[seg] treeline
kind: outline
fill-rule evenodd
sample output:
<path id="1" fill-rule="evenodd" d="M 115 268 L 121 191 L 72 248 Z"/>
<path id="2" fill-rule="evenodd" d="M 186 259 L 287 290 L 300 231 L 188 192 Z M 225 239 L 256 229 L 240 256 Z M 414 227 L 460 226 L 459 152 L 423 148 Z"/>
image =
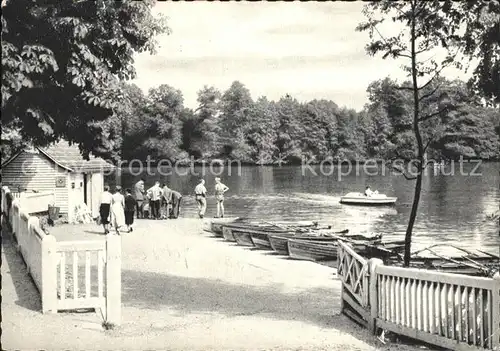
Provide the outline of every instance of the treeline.
<path id="1" fill-rule="evenodd" d="M 413 111 L 412 93 L 407 82 L 399 83 L 388 78 L 373 82 L 368 86 L 369 102 L 361 112 L 339 106 L 333 101 L 324 99 L 301 102 L 288 94 L 276 101 L 271 101 L 264 97 L 253 99 L 249 91 L 242 83 L 235 81 L 226 91 L 222 92 L 213 87 L 204 86 L 198 93 L 198 107 L 194 110 L 184 107 L 182 92 L 168 85 L 152 88 L 146 96 L 136 85 L 122 84 L 123 98 L 114 116 L 107 121 L 107 132 L 114 145 L 113 155 L 117 159 L 146 159 L 148 155 L 154 159 L 167 159 L 179 161 L 192 157 L 199 160 L 222 159 L 234 159 L 253 164 L 272 164 L 278 160 L 294 163 L 303 160 L 317 162 L 327 159 L 338 160 L 365 160 L 369 158 L 391 159 L 396 158 L 412 159 L 416 150 L 411 124 Z M 428 157 L 444 159 L 463 157 L 490 160 L 500 160 L 500 113 L 497 108 L 483 107 L 463 81 L 451 81 L 440 79 L 422 91 L 424 113 L 428 118 L 424 125 L 424 134 Z M 442 110 L 443 103 L 449 108 L 438 114 L 434 111 Z"/>

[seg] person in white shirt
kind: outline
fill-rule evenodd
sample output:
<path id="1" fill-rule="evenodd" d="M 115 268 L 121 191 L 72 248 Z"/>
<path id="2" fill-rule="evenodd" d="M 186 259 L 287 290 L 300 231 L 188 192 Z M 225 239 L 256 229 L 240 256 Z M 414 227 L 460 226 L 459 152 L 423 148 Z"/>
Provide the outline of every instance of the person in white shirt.
<path id="1" fill-rule="evenodd" d="M 103 226 L 105 234 L 109 234 L 108 226 L 110 221 L 109 216 L 110 218 L 110 208 L 112 199 L 112 195 L 109 191 L 109 186 L 104 186 L 104 191 L 101 195 L 100 200 L 99 212 L 100 214 L 100 220 Z"/>
<path id="2" fill-rule="evenodd" d="M 217 218 L 223 218 L 224 216 L 224 193 L 228 191 L 229 189 L 225 184 L 221 183 L 221 179 L 217 176 L 215 179 L 215 193 L 217 204 Z"/>
<path id="3" fill-rule="evenodd" d="M 195 196 L 198 206 L 198 213 L 200 218 L 203 218 L 205 214 L 206 208 L 206 193 L 207 191 L 204 185 L 205 181 L 201 179 L 199 184 L 195 187 Z"/>
<path id="4" fill-rule="evenodd" d="M 161 199 L 163 192 L 160 186 L 160 182 L 156 181 L 154 186 L 149 189 L 148 189 L 147 193 L 150 198 L 151 210 L 151 214 L 154 219 L 160 219 L 160 211 Z"/>

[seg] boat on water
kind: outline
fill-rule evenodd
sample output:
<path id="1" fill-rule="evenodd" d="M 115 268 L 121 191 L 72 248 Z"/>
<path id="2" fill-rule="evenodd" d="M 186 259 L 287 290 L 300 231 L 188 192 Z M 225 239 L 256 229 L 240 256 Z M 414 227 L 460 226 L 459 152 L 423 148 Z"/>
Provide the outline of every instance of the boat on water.
<path id="1" fill-rule="evenodd" d="M 384 194 L 374 194 L 367 196 L 361 193 L 357 192 L 352 192 L 345 195 L 340 198 L 340 203 L 344 204 L 372 206 L 375 205 L 392 205 L 397 201 L 397 197 L 389 197 Z"/>

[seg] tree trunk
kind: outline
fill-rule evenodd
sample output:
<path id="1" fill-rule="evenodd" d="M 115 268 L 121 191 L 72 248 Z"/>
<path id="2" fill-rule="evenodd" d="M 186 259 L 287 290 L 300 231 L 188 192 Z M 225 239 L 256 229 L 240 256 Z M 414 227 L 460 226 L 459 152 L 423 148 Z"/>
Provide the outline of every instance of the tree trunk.
<path id="1" fill-rule="evenodd" d="M 406 232 L 405 239 L 404 266 L 408 267 L 410 263 L 411 253 L 412 233 L 417 214 L 420 198 L 422 183 L 424 159 L 424 148 L 419 128 L 419 94 L 417 72 L 416 34 L 415 32 L 416 10 L 416 0 L 412 0 L 412 7 L 411 42 L 411 57 L 414 106 L 413 127 L 415 136 L 417 141 L 418 151 L 417 160 L 418 158 L 416 185 L 415 183 L 414 197 L 409 220 Z"/>

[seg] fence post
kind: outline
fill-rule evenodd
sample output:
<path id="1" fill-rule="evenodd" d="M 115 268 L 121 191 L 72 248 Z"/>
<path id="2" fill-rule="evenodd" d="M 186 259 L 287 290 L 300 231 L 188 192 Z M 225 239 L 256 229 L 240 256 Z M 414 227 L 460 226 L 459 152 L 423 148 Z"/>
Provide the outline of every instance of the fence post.
<path id="1" fill-rule="evenodd" d="M 338 242 L 337 255 L 337 259 L 338 257 L 337 264 L 337 277 L 339 277 L 341 282 L 340 301 L 340 313 L 342 314 L 344 310 L 345 305 L 344 300 L 344 287 L 343 278 L 341 274 L 339 274 L 339 268 L 340 270 L 342 265 L 343 259 L 343 249 L 342 242 L 340 241 Z"/>
<path id="2" fill-rule="evenodd" d="M 42 290 L 41 294 L 42 300 L 42 313 L 57 313 L 57 265 L 58 261 L 57 252 L 57 242 L 54 236 L 50 235 L 44 235 L 42 242 Z M 37 228 L 41 231 L 43 229 Z M 60 268 L 64 270 L 64 267 Z"/>
<path id="3" fill-rule="evenodd" d="M 368 261 L 369 273 L 369 293 L 370 313 L 370 317 L 368 323 L 368 328 L 375 336 L 377 331 L 376 321 L 378 313 L 378 293 L 377 278 L 376 267 L 383 264 L 382 260 L 375 258 L 373 258 Z"/>
<path id="4" fill-rule="evenodd" d="M 121 325 L 121 237 L 117 235 L 107 234 L 106 237 L 106 322 Z"/>
<path id="5" fill-rule="evenodd" d="M 492 346 L 493 350 L 500 350 L 500 274 L 498 271 L 493 277 L 494 284 L 492 294 L 492 308 L 491 312 L 492 316 L 492 324 L 493 328 L 491 337 L 493 341 Z"/>

